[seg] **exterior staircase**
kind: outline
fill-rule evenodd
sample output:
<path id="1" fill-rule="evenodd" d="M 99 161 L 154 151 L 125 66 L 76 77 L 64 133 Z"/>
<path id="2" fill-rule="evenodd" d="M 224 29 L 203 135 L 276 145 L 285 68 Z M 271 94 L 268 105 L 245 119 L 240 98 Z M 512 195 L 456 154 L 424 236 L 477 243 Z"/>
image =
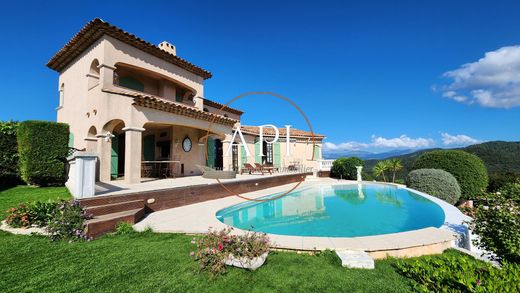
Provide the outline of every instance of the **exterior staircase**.
<path id="1" fill-rule="evenodd" d="M 87 214 L 93 215 L 92 219 L 86 221 L 86 229 L 88 237 L 96 238 L 106 233 L 114 231 L 119 222 L 125 222 L 133 224 L 140 220 L 145 215 L 145 204 L 143 200 L 130 200 L 114 203 L 96 205 L 96 201 L 86 201 L 81 203 Z"/>

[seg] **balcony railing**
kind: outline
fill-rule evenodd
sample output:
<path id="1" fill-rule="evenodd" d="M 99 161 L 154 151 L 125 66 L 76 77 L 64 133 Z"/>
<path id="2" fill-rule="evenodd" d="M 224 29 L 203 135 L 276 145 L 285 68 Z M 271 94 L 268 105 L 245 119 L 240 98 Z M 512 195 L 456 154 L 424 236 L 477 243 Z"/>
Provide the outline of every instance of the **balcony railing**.
<path id="1" fill-rule="evenodd" d="M 318 160 L 319 165 L 318 166 L 319 170 L 322 171 L 330 171 L 334 160 Z"/>

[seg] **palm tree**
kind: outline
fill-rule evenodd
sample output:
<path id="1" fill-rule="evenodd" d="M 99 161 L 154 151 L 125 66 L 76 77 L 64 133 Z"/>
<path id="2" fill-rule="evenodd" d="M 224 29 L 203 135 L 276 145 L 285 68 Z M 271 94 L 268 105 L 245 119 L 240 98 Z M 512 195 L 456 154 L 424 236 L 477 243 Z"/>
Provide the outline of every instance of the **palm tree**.
<path id="1" fill-rule="evenodd" d="M 392 177 L 392 182 L 395 182 L 395 176 L 396 172 L 402 169 L 403 167 L 400 160 L 396 158 L 392 159 L 387 160 L 389 170 L 390 170 L 393 172 Z"/>
<path id="2" fill-rule="evenodd" d="M 377 177 L 382 176 L 384 181 L 385 182 L 386 182 L 385 171 L 387 171 L 389 167 L 387 162 L 385 161 L 380 161 L 374 166 L 373 171 L 374 175 Z"/>

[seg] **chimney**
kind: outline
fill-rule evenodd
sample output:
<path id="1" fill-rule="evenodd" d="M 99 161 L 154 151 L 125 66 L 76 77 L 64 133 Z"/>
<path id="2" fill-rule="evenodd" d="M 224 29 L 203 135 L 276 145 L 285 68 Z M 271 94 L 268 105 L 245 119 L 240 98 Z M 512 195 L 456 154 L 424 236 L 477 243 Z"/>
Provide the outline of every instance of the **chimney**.
<path id="1" fill-rule="evenodd" d="M 171 54 L 176 55 L 176 47 L 168 42 L 167 41 L 163 41 L 157 46 L 161 49 Z"/>

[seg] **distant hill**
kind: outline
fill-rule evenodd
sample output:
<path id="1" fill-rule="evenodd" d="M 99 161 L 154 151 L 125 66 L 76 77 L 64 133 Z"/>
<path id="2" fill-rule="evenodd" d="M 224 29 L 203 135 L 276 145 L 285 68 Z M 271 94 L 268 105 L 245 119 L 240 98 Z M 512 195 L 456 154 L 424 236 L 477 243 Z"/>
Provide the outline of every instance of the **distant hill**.
<path id="1" fill-rule="evenodd" d="M 520 142 L 492 141 L 473 145 L 457 149 L 460 149 L 476 155 L 483 160 L 488 170 L 488 173 L 501 172 L 511 172 L 520 173 Z M 426 149 L 406 154 L 389 157 L 385 159 L 396 158 L 400 159 L 403 165 L 404 169 L 395 176 L 402 179 L 403 179 L 412 167 L 416 159 L 422 154 L 429 151 L 438 150 L 440 149 Z M 370 172 L 376 163 L 382 159 L 365 160 L 365 168 L 366 172 Z"/>
<path id="2" fill-rule="evenodd" d="M 375 153 L 364 151 L 344 151 L 332 152 L 324 153 L 323 155 L 325 159 L 336 159 L 342 157 L 356 157 L 360 158 L 364 160 L 383 159 L 397 156 L 414 152 L 414 150 L 408 149 L 402 149 L 400 150 L 396 150 L 385 152 L 379 153 Z"/>

